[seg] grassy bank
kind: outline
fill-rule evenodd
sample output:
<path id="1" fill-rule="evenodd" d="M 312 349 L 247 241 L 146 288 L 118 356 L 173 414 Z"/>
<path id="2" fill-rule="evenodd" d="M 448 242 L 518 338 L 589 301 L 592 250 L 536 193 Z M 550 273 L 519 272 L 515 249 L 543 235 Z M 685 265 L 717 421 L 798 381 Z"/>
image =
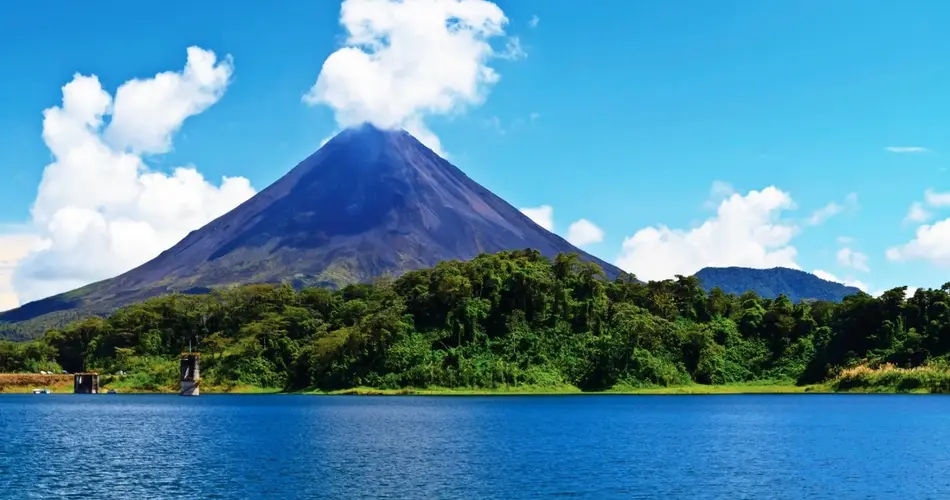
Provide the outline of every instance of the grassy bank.
<path id="1" fill-rule="evenodd" d="M 792 384 L 780 384 L 767 382 L 742 383 L 719 385 L 700 385 L 700 384 L 681 386 L 644 388 L 627 388 L 621 387 L 613 389 L 609 393 L 626 394 L 632 394 L 681 395 L 706 395 L 729 394 L 785 394 L 808 393 L 824 393 L 829 392 L 828 388 L 820 385 L 800 386 Z"/>
<path id="2" fill-rule="evenodd" d="M 458 396 L 469 395 L 473 396 L 492 395 L 551 395 L 588 394 L 573 386 L 568 385 L 546 386 L 538 386 L 526 385 L 524 386 L 507 386 L 495 388 L 449 388 L 439 387 L 417 388 L 383 389 L 368 387 L 359 387 L 330 392 L 314 391 L 304 392 L 308 394 L 351 395 L 453 395 Z"/>
<path id="3" fill-rule="evenodd" d="M 619 386 L 604 392 L 584 392 L 572 385 L 536 386 L 532 385 L 489 388 L 449 388 L 441 387 L 386 389 L 359 387 L 330 392 L 316 391 L 298 391 L 293 394 L 328 395 L 425 395 L 429 396 L 448 395 L 452 396 L 515 395 L 582 395 L 605 394 L 623 395 L 644 394 L 764 394 L 826 392 L 822 388 L 815 386 L 804 387 L 783 383 L 760 382 L 753 384 L 706 385 L 693 385 L 666 387 L 631 387 Z M 54 393 L 72 393 L 73 377 L 68 375 L 0 374 L 0 393 L 29 393 L 36 388 L 49 388 Z M 103 392 L 112 389 L 125 394 L 175 394 L 178 386 L 141 384 L 141 379 L 132 375 L 124 377 L 105 375 L 100 378 L 100 387 Z M 205 394 L 265 394 L 284 393 L 280 388 L 263 388 L 250 385 L 232 384 L 222 385 L 202 384 L 201 391 Z"/>
<path id="4" fill-rule="evenodd" d="M 818 393 L 830 392 L 828 388 L 823 386 L 797 386 L 786 383 L 771 383 L 767 381 L 757 383 L 718 385 L 702 385 L 698 384 L 666 387 L 634 387 L 618 386 L 607 391 L 597 392 L 584 392 L 576 387 L 568 385 L 552 386 L 536 386 L 502 387 L 493 389 L 475 388 L 444 388 L 438 387 L 420 388 L 384 389 L 366 387 L 359 387 L 326 393 L 318 391 L 306 392 L 306 394 L 359 395 L 416 395 L 439 396 L 490 395 L 494 396 L 515 395 L 704 395 L 727 394 L 773 394 Z"/>
<path id="5" fill-rule="evenodd" d="M 29 393 L 34 389 L 47 388 L 56 393 L 73 392 L 73 375 L 67 375 L 16 374 L 0 374 L 0 394 L 9 393 Z"/>
<path id="6" fill-rule="evenodd" d="M 798 386 L 786 381 L 762 381 L 717 385 L 692 384 L 663 387 L 639 387 L 619 385 L 602 392 L 585 392 L 572 385 L 539 385 L 505 386 L 493 388 L 454 388 L 440 387 L 385 389 L 369 387 L 358 387 L 328 392 L 316 390 L 291 392 L 295 394 L 326 395 L 379 395 L 472 396 L 539 395 L 689 395 L 756 394 L 839 393 L 925 393 L 942 394 L 950 393 L 950 369 L 932 366 L 906 369 L 887 364 L 876 368 L 861 366 L 844 370 L 828 383 L 805 386 Z M 0 394 L 29 393 L 36 388 L 48 388 L 54 393 L 73 393 L 73 375 L 0 374 Z M 103 375 L 100 379 L 101 392 L 112 390 L 125 394 L 173 394 L 178 392 L 178 385 L 156 385 L 136 375 L 121 376 Z M 265 388 L 244 384 L 213 384 L 206 382 L 201 385 L 202 394 L 273 394 L 286 392 L 278 388 Z"/>
<path id="7" fill-rule="evenodd" d="M 10 374 L 0 374 L 0 394 L 31 393 L 33 389 L 48 388 L 53 394 L 73 393 L 73 375 Z M 119 376 L 105 375 L 100 377 L 100 392 L 114 390 L 119 393 L 131 394 L 173 394 L 178 392 L 178 385 L 164 385 L 140 384 L 140 380 L 134 376 Z M 211 384 L 202 384 L 201 391 L 206 394 L 264 394 L 281 392 L 281 389 L 271 388 L 264 388 L 240 384 L 215 385 Z"/>
<path id="8" fill-rule="evenodd" d="M 864 365 L 844 370 L 828 384 L 832 390 L 839 392 L 891 393 L 922 393 L 945 394 L 950 393 L 950 369 L 939 366 L 924 366 L 912 368 L 899 368 L 889 363 L 875 368 L 868 367 Z"/>

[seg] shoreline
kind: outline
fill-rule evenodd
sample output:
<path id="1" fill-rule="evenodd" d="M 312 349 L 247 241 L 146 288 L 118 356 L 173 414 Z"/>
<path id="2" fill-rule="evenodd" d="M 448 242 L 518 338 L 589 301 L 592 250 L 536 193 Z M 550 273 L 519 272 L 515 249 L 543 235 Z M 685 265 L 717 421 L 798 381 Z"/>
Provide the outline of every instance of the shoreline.
<path id="1" fill-rule="evenodd" d="M 332 391 L 325 391 L 309 389 L 289 391 L 277 388 L 263 388 L 245 385 L 205 386 L 200 393 L 204 395 L 253 395 L 257 394 L 280 395 L 357 396 L 578 396 L 693 395 L 756 395 L 779 394 L 941 394 L 920 389 L 903 391 L 888 387 L 855 388 L 847 390 L 835 390 L 830 383 L 801 386 L 785 383 L 771 383 L 764 381 L 759 383 L 744 383 L 717 385 L 702 385 L 698 384 L 664 387 L 617 387 L 603 391 L 583 391 L 571 385 L 547 386 L 510 386 L 494 388 L 445 388 L 441 387 L 386 389 L 370 387 L 357 387 Z M 0 374 L 0 394 L 31 394 L 34 389 L 50 388 L 52 395 L 73 394 L 72 375 L 6 374 Z M 113 388 L 117 394 L 130 395 L 150 395 L 161 394 L 176 395 L 179 391 L 174 387 L 148 388 L 125 386 L 122 382 L 111 379 L 100 385 L 100 395 Z"/>

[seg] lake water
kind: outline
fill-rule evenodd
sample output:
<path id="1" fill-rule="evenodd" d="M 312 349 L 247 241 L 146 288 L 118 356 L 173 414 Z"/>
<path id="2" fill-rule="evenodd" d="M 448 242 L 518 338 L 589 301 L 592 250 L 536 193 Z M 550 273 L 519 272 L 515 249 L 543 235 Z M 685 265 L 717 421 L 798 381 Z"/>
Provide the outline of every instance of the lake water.
<path id="1" fill-rule="evenodd" d="M 0 498 L 426 498 L 729 498 L 950 498 L 950 396 L 859 396 L 795 395 L 753 396 L 373 397 L 265 396 L 140 396 L 0 395 Z"/>

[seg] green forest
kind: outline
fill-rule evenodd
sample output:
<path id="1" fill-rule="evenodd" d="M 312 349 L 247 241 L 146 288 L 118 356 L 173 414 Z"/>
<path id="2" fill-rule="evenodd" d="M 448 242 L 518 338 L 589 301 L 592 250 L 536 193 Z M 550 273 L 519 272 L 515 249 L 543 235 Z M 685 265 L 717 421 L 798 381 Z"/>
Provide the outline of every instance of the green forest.
<path id="1" fill-rule="evenodd" d="M 599 267 L 568 254 L 549 259 L 533 250 L 482 255 L 468 262 L 448 261 L 431 268 L 335 290 L 314 287 L 297 291 L 288 285 L 249 285 L 204 295 L 168 295 L 117 310 L 107 318 L 88 318 L 51 331 L 33 342 L 0 342 L 0 372 L 75 371 L 96 370 L 103 374 L 124 373 L 125 384 L 143 391 L 177 386 L 178 357 L 191 347 L 202 353 L 202 383 L 217 386 L 237 385 L 293 391 L 335 391 L 352 388 L 574 388 L 585 392 L 664 387 L 758 383 L 797 385 L 824 384 L 832 390 L 950 391 L 950 284 L 905 297 L 906 287 L 892 289 L 876 298 L 860 292 L 840 302 L 792 302 L 783 295 L 771 300 L 747 293 L 737 297 L 715 289 L 707 293 L 694 276 L 642 283 L 629 274 L 610 282 Z"/>

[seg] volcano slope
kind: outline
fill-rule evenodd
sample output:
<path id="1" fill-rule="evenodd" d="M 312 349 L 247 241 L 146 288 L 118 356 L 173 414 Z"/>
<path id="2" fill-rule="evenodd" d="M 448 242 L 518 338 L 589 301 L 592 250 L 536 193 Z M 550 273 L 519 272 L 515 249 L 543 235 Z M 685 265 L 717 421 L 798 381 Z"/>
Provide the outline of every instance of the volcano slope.
<path id="1" fill-rule="evenodd" d="M 341 132 L 278 181 L 232 211 L 186 236 L 183 240 L 154 259 L 120 276 L 36 302 L 0 315 L 0 336 L 12 336 L 13 323 L 28 321 L 46 326 L 78 317 L 104 313 L 150 297 L 171 292 L 200 293 L 218 287 L 241 284 L 290 282 L 297 286 L 339 286 L 431 266 L 448 259 L 470 260 L 479 254 L 531 248 L 551 258 L 559 253 L 578 253 L 581 259 L 597 263 L 612 280 L 621 270 L 579 249 L 538 225 L 521 212 L 473 180 L 404 131 L 380 130 L 368 124 Z M 17 337 L 33 336 L 20 327 Z"/>

